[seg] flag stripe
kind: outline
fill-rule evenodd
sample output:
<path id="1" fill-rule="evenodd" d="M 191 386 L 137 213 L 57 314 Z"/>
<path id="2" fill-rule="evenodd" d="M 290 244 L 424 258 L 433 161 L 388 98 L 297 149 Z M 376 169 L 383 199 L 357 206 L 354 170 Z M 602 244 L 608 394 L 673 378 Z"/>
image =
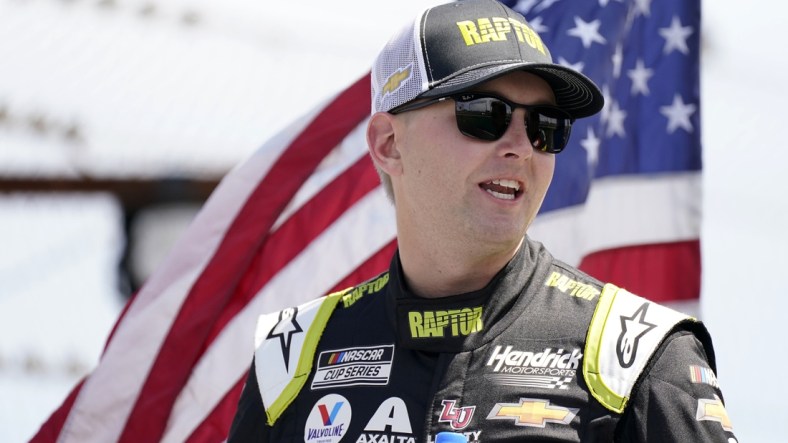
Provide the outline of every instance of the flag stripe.
<path id="1" fill-rule="evenodd" d="M 696 240 L 689 241 L 631 246 L 596 252 L 588 255 L 581 262 L 580 269 L 604 281 L 613 283 L 632 292 L 637 293 L 657 302 L 672 302 L 684 300 L 696 300 L 700 290 L 701 274 L 700 242 Z"/>
<path id="2" fill-rule="evenodd" d="M 586 204 L 542 214 L 537 218 L 529 229 L 530 236 L 543 242 L 553 255 L 575 267 L 588 252 L 605 250 L 632 245 L 695 240 L 699 238 L 700 230 L 699 214 L 701 210 L 700 202 L 696 197 L 701 189 L 701 177 L 698 173 L 663 174 L 657 177 L 629 176 L 602 179 L 595 183 Z M 635 207 L 639 210 L 628 209 Z"/>
<path id="3" fill-rule="evenodd" d="M 221 400 L 218 404 L 195 429 L 186 441 L 193 442 L 220 442 L 225 439 L 227 430 L 229 430 L 245 380 L 247 376 L 247 371 L 243 375 Z M 374 277 L 381 270 L 387 269 L 390 260 L 396 249 L 396 241 L 392 240 L 360 266 L 338 283 L 330 292 L 334 292 Z"/>
<path id="4" fill-rule="evenodd" d="M 354 204 L 362 197 L 379 186 L 379 179 L 368 156 L 364 156 L 359 159 L 332 182 L 326 185 L 294 214 L 276 231 L 270 235 L 250 267 L 251 271 L 245 273 L 248 280 L 253 281 L 240 284 L 233 299 L 217 322 L 207 344 L 211 346 L 215 336 L 221 333 L 227 333 L 227 322 L 233 319 L 239 311 L 244 308 L 252 296 L 260 296 L 259 291 L 266 283 L 306 247 L 332 223 L 336 221 Z M 168 425 L 173 430 L 166 435 L 165 440 L 179 441 L 183 439 L 182 433 L 192 428 L 196 423 L 185 424 L 179 422 Z M 212 368 L 209 375 L 215 377 L 216 365 L 222 365 L 224 360 L 233 359 L 232 355 L 223 355 L 218 357 L 203 356 L 203 359 L 214 361 L 206 364 Z M 250 325 L 242 325 L 239 330 L 240 336 L 232 339 L 233 343 L 243 343 L 251 340 L 251 336 L 248 331 L 253 327 L 254 317 Z M 306 293 L 306 297 L 314 297 L 328 292 L 331 286 L 327 285 L 312 293 Z M 199 385 L 205 381 L 193 376 L 183 391 L 190 392 L 189 384 Z M 366 272 L 379 272 L 387 266 L 377 261 L 375 270 Z M 183 400 L 189 406 L 194 405 L 195 397 L 189 397 Z M 257 308 L 252 315 L 259 314 L 261 309 L 274 310 L 274 306 L 266 308 Z M 350 237 L 343 240 L 349 243 L 358 241 Z M 276 300 L 283 300 L 282 294 L 276 294 Z M 176 414 L 176 420 L 188 414 Z M 375 230 L 371 223 L 367 230 Z M 343 161 L 333 166 L 344 166 Z M 176 403 L 174 410 L 179 412 L 179 407 Z M 370 222 L 379 225 L 373 218 Z M 245 370 L 246 366 L 241 366 L 240 370 Z M 330 171 L 323 171 L 333 176 Z M 377 250 L 371 246 L 370 251 Z M 199 371 L 200 362 L 195 373 Z M 354 229 L 351 234 L 358 231 Z"/>
<path id="5" fill-rule="evenodd" d="M 368 156 L 366 145 L 366 127 L 367 119 L 364 119 L 323 161 L 316 170 L 302 186 L 272 228 L 272 231 L 278 230 L 281 225 L 327 185 L 335 180 L 337 176 L 344 172 L 361 159 Z"/>
<path id="6" fill-rule="evenodd" d="M 362 196 L 379 186 L 379 180 L 368 156 L 363 156 L 358 161 L 325 187 L 295 213 L 275 232 L 270 235 L 250 267 L 251 271 L 245 272 L 247 280 L 252 280 L 241 284 L 223 313 L 214 326 L 212 334 L 206 342 L 206 346 L 211 346 L 215 336 L 220 333 L 227 333 L 229 329 L 226 324 L 230 320 L 243 308 L 252 296 L 258 296 L 259 287 L 264 286 L 268 279 L 277 273 L 332 222 L 339 218 L 353 204 Z M 175 416 L 164 440 L 181 441 L 196 423 L 190 423 L 195 419 L 186 412 L 179 412 L 182 408 L 176 403 L 174 408 Z M 233 360 L 232 354 L 228 356 L 223 354 L 219 357 L 202 356 L 203 360 L 198 363 L 195 374 L 199 373 L 201 365 L 211 368 L 209 375 L 215 377 L 217 372 L 216 365 L 222 365 L 225 360 Z M 240 335 L 230 340 L 234 343 L 244 343 L 252 337 L 248 332 L 255 322 L 253 317 L 250 324 L 243 324 L 238 328 Z M 184 389 L 183 393 L 191 393 L 190 384 L 199 385 L 206 382 L 194 374 Z M 182 400 L 191 408 L 196 402 L 195 396 L 187 395 Z M 306 296 L 312 297 L 325 293 L 331 286 L 327 286 Z M 252 314 L 258 314 L 263 309 L 273 310 L 274 306 L 266 308 L 257 308 Z M 385 268 L 386 263 L 374 270 L 378 272 Z M 281 294 L 276 294 L 276 300 L 282 300 Z M 203 390 L 200 396 L 205 397 L 208 391 Z M 354 238 L 346 238 L 345 242 L 353 242 Z M 241 365 L 240 370 L 245 371 L 246 367 Z M 243 353 L 243 349 L 232 352 Z M 375 226 L 370 225 L 368 229 L 372 230 Z M 322 171 L 333 175 L 331 171 Z M 378 221 L 372 221 L 379 226 Z M 215 391 L 213 395 L 221 394 Z"/>
<path id="7" fill-rule="evenodd" d="M 39 442 L 50 442 L 57 441 L 64 427 L 66 421 L 76 400 L 81 392 L 83 386 L 89 376 L 86 376 L 76 384 L 62 403 L 41 426 L 39 430 L 31 439 L 30 443 Z M 135 292 L 131 297 L 129 302 L 125 304 L 113 326 L 107 338 L 103 352 L 106 352 L 107 348 L 112 341 L 116 331 L 121 324 L 132 303 L 131 302 L 137 294 Z"/>
<path id="8" fill-rule="evenodd" d="M 354 285 L 372 278 L 379 273 L 388 269 L 392 258 L 396 251 L 397 245 L 396 239 L 392 239 L 389 243 L 372 256 L 361 266 L 348 275 L 334 286 L 330 292 L 336 292 L 353 286 Z"/>
<path id="9" fill-rule="evenodd" d="M 389 244 L 394 237 L 396 230 L 392 208 L 379 186 L 345 212 L 339 220 L 327 229 L 273 278 L 243 310 L 228 323 L 197 364 L 188 382 L 174 406 L 174 412 L 165 441 L 183 441 L 204 418 L 232 385 L 248 368 L 249 360 L 237 357 L 254 351 L 253 332 L 259 314 L 266 312 L 273 312 L 293 304 L 299 304 L 314 299 L 316 294 L 322 294 L 336 284 L 338 276 L 347 275 L 369 260 L 370 255 Z"/>
<path id="10" fill-rule="evenodd" d="M 62 442 L 72 438 L 76 441 L 104 441 L 117 439 L 132 403 L 158 349 L 164 335 L 171 327 L 173 318 L 171 313 L 178 308 L 188 293 L 187 289 L 205 267 L 235 215 L 255 188 L 260 176 L 267 173 L 274 161 L 313 116 L 309 116 L 303 121 L 296 122 L 256 153 L 249 161 L 237 168 L 223 180 L 191 227 L 174 249 L 176 253 L 171 255 L 135 298 L 128 313 L 102 359 L 102 363 L 91 375 L 81 390 L 71 413 L 80 417 L 64 428 L 61 437 Z M 362 80 L 351 89 L 367 94 Z M 102 416 L 102 424 L 95 423 L 93 418 Z M 133 349 L 135 353 L 127 353 L 125 349 Z M 124 376 L 118 380 L 117 374 Z"/>
<path id="11" fill-rule="evenodd" d="M 259 177 L 267 173 L 274 161 L 289 144 L 319 112 L 320 106 L 301 120 L 297 120 L 273 138 L 245 162 L 241 164 L 223 179 L 189 228 L 174 247 L 173 251 L 130 302 L 124 316 L 107 346 L 99 364 L 84 383 L 69 413 L 69 419 L 59 435 L 59 442 L 111 441 L 117 439 L 162 340 L 174 319 L 169 313 L 176 311 L 188 294 L 188 289 L 213 255 L 230 224 L 259 181 Z M 95 417 L 100 417 L 101 424 L 94 424 Z"/>
<path id="12" fill-rule="evenodd" d="M 277 160 L 269 172 L 262 180 L 232 224 L 222 243 L 206 269 L 200 276 L 190 291 L 187 301 L 181 308 L 161 348 L 129 416 L 119 442 L 158 441 L 163 434 L 172 406 L 185 383 L 202 350 L 207 333 L 240 279 L 237 269 L 246 269 L 254 252 L 265 239 L 271 227 L 293 196 L 327 154 L 346 137 L 367 114 L 368 80 L 366 76 L 350 87 L 348 94 L 342 94 L 329 104 Z"/>
<path id="13" fill-rule="evenodd" d="M 193 431 L 184 441 L 187 443 L 201 443 L 224 442 L 227 438 L 228 433 L 246 380 L 247 374 L 245 373 L 216 405 L 199 425 L 195 427 Z"/>
<path id="14" fill-rule="evenodd" d="M 252 296 L 261 297 L 259 290 L 287 264 L 292 264 L 296 255 L 300 253 L 324 231 L 330 223 L 337 221 L 343 215 L 362 197 L 379 186 L 379 180 L 369 158 L 365 156 L 360 159 L 308 202 L 275 232 L 271 234 L 250 267 L 253 271 L 246 272 L 246 276 L 255 282 L 240 285 L 232 300 L 214 326 L 212 334 L 206 342 L 206 346 L 212 346 L 213 338 L 220 333 L 227 333 L 227 323 L 233 319 L 240 310 L 245 308 Z M 251 340 L 250 325 L 242 325 L 240 331 L 240 337 L 232 340 L 241 343 Z M 309 298 L 321 295 L 329 291 L 336 281 L 330 281 L 327 285 L 305 295 Z M 353 228 L 344 240 L 349 243 L 366 241 L 355 239 L 359 228 Z M 371 231 L 381 223 L 373 217 L 365 229 Z M 376 273 L 386 268 L 387 263 L 377 263 Z M 222 364 L 221 361 L 233 357 L 224 355 L 211 365 Z M 253 314 L 259 314 L 262 309 L 273 310 L 274 305 L 267 308 L 256 308 Z M 390 208 L 386 208 L 390 218 L 393 221 L 393 214 Z M 282 294 L 276 294 L 276 300 L 283 300 Z M 378 250 L 370 245 L 369 251 Z M 190 392 L 188 385 L 184 392 Z M 304 270 L 304 274 L 308 274 L 310 270 Z M 333 278 L 343 273 L 333 274 Z M 251 328 L 255 324 L 252 317 Z M 194 398 L 189 398 L 190 405 Z M 393 237 L 393 222 L 391 233 Z M 251 346 L 247 352 L 252 352 Z"/>
<path id="15" fill-rule="evenodd" d="M 53 442 L 57 440 L 58 436 L 63 428 L 65 422 L 78 394 L 85 382 L 84 377 L 72 390 L 58 409 L 56 409 L 29 442 L 34 443 Z"/>
<path id="16" fill-rule="evenodd" d="M 586 204 L 542 215 L 536 219 L 528 234 L 542 241 L 553 255 L 605 282 L 611 282 L 653 300 L 663 302 L 697 299 L 700 289 L 700 269 L 699 224 L 700 203 L 695 197 L 701 188 L 700 175 L 696 173 L 664 174 L 656 178 L 638 176 L 607 178 L 595 183 Z M 637 211 L 625 208 L 640 207 Z M 638 202 L 649 202 L 645 206 Z"/>
<path id="17" fill-rule="evenodd" d="M 266 239 L 255 255 L 231 299 L 215 322 L 211 333 L 207 338 L 206 344 L 210 344 L 217 334 L 223 329 L 227 322 L 246 306 L 250 299 L 254 297 L 268 281 L 311 243 L 317 237 L 360 199 L 379 185 L 379 179 L 368 156 L 361 158 L 332 182 L 327 185 Z"/>

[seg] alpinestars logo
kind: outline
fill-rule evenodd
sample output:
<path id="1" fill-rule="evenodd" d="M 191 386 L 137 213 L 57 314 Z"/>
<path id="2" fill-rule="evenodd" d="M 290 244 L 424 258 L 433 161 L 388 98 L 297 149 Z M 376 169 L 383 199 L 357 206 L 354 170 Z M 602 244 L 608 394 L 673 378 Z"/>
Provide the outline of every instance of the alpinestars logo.
<path id="1" fill-rule="evenodd" d="M 281 310 L 279 314 L 279 319 L 277 323 L 267 335 L 267 339 L 279 338 L 283 356 L 286 371 L 289 372 L 289 363 L 290 349 L 292 341 L 292 335 L 303 332 L 301 326 L 297 323 L 296 319 L 298 311 L 297 307 Z"/>
<path id="2" fill-rule="evenodd" d="M 523 387 L 532 387 L 548 389 L 568 389 L 574 379 L 583 354 L 579 348 L 569 349 L 557 348 L 559 349 L 547 348 L 540 352 L 517 351 L 511 346 L 495 346 L 486 366 L 493 367 L 493 373 L 485 376 L 500 385 Z"/>
<path id="3" fill-rule="evenodd" d="M 617 341 L 616 352 L 619 362 L 622 368 L 630 368 L 634 362 L 637 352 L 640 339 L 647 333 L 657 326 L 644 320 L 650 303 L 645 302 L 633 313 L 631 317 L 621 316 L 620 319 L 622 331 Z"/>
<path id="4" fill-rule="evenodd" d="M 452 400 L 443 400 L 442 402 L 443 408 L 439 420 L 439 422 L 449 423 L 453 430 L 463 430 L 469 425 L 472 419 L 476 406 L 462 407 L 456 407 L 456 401 Z"/>

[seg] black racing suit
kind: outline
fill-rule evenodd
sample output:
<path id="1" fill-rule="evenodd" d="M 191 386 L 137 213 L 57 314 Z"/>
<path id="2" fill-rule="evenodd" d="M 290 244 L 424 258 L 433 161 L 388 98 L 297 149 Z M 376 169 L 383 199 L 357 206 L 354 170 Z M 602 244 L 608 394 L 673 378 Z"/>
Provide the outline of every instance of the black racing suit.
<path id="1" fill-rule="evenodd" d="M 470 441 L 651 442 L 735 442 L 716 379 L 713 351 L 706 329 L 698 322 L 682 322 L 670 328 L 640 374 L 622 413 L 612 411 L 591 394 L 583 371 L 589 327 L 603 284 L 554 258 L 538 243 L 526 239 L 515 258 L 482 290 L 439 299 L 424 299 L 409 292 L 396 254 L 388 272 L 343 294 L 320 337 L 308 379 L 273 424 L 267 421 L 255 367 L 267 363 L 255 357 L 229 436 L 229 442 L 432 442 L 439 431 L 464 433 Z M 637 340 L 650 334 L 649 318 L 644 308 L 638 325 L 636 316 L 608 319 L 608 323 L 639 326 L 628 350 L 637 353 Z"/>

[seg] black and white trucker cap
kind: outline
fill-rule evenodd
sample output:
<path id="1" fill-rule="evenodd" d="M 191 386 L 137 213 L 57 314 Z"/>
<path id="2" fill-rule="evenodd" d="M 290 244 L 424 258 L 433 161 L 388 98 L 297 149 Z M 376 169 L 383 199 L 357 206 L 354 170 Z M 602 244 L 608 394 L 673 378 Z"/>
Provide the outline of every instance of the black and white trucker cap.
<path id="1" fill-rule="evenodd" d="M 513 71 L 526 71 L 542 77 L 553 89 L 558 107 L 563 109 L 575 118 L 587 117 L 602 110 L 604 100 L 598 87 L 588 78 L 575 70 L 552 62 L 551 54 L 541 39 L 521 15 L 495 0 L 462 0 L 425 9 L 418 17 L 390 40 L 377 57 L 372 68 L 372 113 L 389 111 L 418 98 L 440 97 L 466 91 L 484 82 Z"/>

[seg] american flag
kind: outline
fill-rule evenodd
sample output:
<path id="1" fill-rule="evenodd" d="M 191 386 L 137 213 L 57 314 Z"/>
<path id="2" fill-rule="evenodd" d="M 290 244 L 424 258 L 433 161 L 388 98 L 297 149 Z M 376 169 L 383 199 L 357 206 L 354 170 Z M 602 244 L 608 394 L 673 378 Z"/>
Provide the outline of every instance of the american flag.
<path id="1" fill-rule="evenodd" d="M 34 438 L 34 442 L 168 441 L 218 442 L 225 440 L 253 353 L 253 333 L 257 315 L 295 305 L 366 279 L 385 269 L 396 247 L 393 209 L 386 199 L 366 151 L 364 132 L 369 110 L 369 77 L 365 77 L 295 122 L 226 176 L 164 263 L 125 308 L 109 339 L 98 367 L 75 387 Z M 600 116 L 576 123 L 572 143 L 559 157 L 552 188 L 529 235 L 546 243 L 554 255 L 631 290 L 660 300 L 697 299 L 699 288 L 700 149 L 698 63 L 700 0 L 601 0 L 597 1 L 523 0 L 512 6 L 524 13 L 551 49 L 557 61 L 574 66 L 595 80 L 605 91 L 607 104 Z"/>
<path id="2" fill-rule="evenodd" d="M 504 1 L 523 14 L 550 47 L 555 61 L 583 72 L 601 87 L 607 103 L 599 115 L 575 123 L 569 145 L 557 160 L 555 176 L 540 216 L 528 234 L 543 242 L 554 255 L 605 281 L 612 282 L 656 301 L 669 302 L 697 300 L 700 292 L 700 246 L 701 174 L 699 58 L 700 26 L 700 0 L 609 0 L 587 1 L 549 0 Z"/>

